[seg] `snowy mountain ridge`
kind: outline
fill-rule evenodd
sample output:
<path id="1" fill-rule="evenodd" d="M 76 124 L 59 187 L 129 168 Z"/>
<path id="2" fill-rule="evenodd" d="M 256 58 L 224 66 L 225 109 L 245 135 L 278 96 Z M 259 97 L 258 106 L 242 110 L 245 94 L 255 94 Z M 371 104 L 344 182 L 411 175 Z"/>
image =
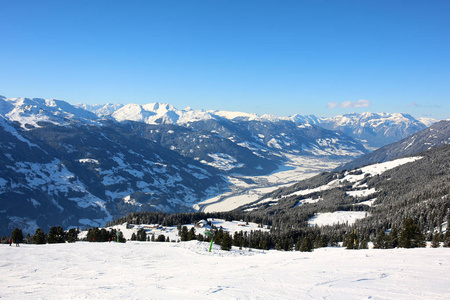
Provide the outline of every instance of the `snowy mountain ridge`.
<path id="1" fill-rule="evenodd" d="M 51 123 L 57 125 L 67 125 L 69 121 L 77 121 L 86 124 L 92 124 L 97 123 L 98 119 L 97 115 L 82 108 L 75 107 L 65 101 L 36 98 L 31 99 L 27 98 L 14 98 L 8 99 L 4 98 L 0 98 L 0 115 L 1 115 L 11 121 L 20 123 L 22 128 L 26 129 L 30 127 L 40 127 L 39 123 Z"/>
<path id="2" fill-rule="evenodd" d="M 235 122 L 273 122 L 290 121 L 296 123 L 314 125 L 322 127 L 326 129 L 340 131 L 361 142 L 369 149 L 373 150 L 380 147 L 406 137 L 431 125 L 437 122 L 437 120 L 426 118 L 417 119 L 408 114 L 400 113 L 373 113 L 369 112 L 361 113 L 353 113 L 331 117 L 317 117 L 313 115 L 304 115 L 296 114 L 286 117 L 278 117 L 266 114 L 261 116 L 253 113 L 237 112 L 230 111 L 198 110 L 187 109 L 179 110 L 169 104 L 155 102 L 144 105 L 130 104 L 121 107 L 110 114 L 111 117 L 120 122 L 129 120 L 143 122 L 149 124 L 174 124 L 184 126 L 192 122 L 205 121 L 213 119 L 218 120 L 221 118 Z M 99 117 L 104 115 L 97 114 Z"/>
<path id="3" fill-rule="evenodd" d="M 37 98 L 30 99 L 26 98 L 10 98 L 0 97 L 0 114 L 11 121 L 20 123 L 23 128 L 38 127 L 40 122 L 48 122 L 58 125 L 66 125 L 68 120 L 75 120 L 81 123 L 99 124 L 100 119 L 112 119 L 118 122 L 132 121 L 155 125 L 162 124 L 172 124 L 186 127 L 195 122 L 206 122 L 210 120 L 226 120 L 237 123 L 242 122 L 267 122 L 271 123 L 284 122 L 292 122 L 307 125 L 314 125 L 330 130 L 339 131 L 361 142 L 368 149 L 372 150 L 402 139 L 435 123 L 437 120 L 426 118 L 417 119 L 408 114 L 398 113 L 353 113 L 331 117 L 317 117 L 313 115 L 303 115 L 297 114 L 287 117 L 278 117 L 271 115 L 260 116 L 254 113 L 208 110 L 194 110 L 188 107 L 180 110 L 169 104 L 156 102 L 142 105 L 138 104 L 97 104 L 93 105 L 83 104 L 72 105 L 62 100 L 48 100 Z"/>

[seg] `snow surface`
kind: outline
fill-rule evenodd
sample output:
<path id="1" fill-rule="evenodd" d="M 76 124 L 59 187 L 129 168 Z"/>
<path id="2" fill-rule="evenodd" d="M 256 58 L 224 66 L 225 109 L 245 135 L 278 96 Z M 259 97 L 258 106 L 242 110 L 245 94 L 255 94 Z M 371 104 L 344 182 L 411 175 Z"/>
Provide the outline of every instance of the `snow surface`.
<path id="1" fill-rule="evenodd" d="M 450 252 L 448 248 L 430 248 L 375 250 L 346 250 L 342 248 L 321 248 L 311 252 L 251 251 L 234 249 L 230 252 L 222 251 L 215 245 L 212 252 L 207 252 L 209 243 L 192 241 L 179 243 L 131 242 L 124 244 L 79 242 L 71 244 L 25 245 L 16 248 L 0 244 L 0 268 L 2 286 L 0 298 L 11 299 L 450 299 L 448 276 L 450 269 Z"/>
<path id="2" fill-rule="evenodd" d="M 349 225 L 353 224 L 356 220 L 364 218 L 369 213 L 362 211 L 337 211 L 330 213 L 319 213 L 313 217 L 307 223 L 312 226 L 316 225 L 321 226 L 331 225 L 340 223 L 341 224 L 349 223 Z"/>

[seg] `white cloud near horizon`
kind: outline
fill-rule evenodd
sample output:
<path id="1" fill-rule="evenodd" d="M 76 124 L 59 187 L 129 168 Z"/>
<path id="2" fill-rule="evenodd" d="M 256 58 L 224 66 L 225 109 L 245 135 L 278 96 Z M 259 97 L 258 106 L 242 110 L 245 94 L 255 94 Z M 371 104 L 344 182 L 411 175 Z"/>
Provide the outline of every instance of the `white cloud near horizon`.
<path id="1" fill-rule="evenodd" d="M 330 109 L 332 109 L 336 107 L 343 108 L 354 108 L 365 107 L 369 107 L 371 104 L 369 100 L 361 99 L 357 101 L 345 101 L 341 103 L 335 102 L 329 102 L 327 106 Z"/>

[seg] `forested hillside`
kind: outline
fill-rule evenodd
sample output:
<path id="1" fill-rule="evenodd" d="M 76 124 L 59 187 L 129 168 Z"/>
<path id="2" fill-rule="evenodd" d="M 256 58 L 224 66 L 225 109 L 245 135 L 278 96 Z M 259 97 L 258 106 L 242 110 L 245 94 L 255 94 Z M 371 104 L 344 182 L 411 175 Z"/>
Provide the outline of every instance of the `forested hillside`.
<path id="1" fill-rule="evenodd" d="M 270 225 L 271 229 L 269 233 L 257 232 L 245 235 L 246 243 L 257 248 L 263 245 L 269 248 L 290 250 L 295 245 L 300 246 L 305 240 L 324 245 L 335 245 L 353 233 L 354 225 L 345 223 L 323 226 L 310 226 L 308 221 L 317 214 L 340 211 L 361 211 L 366 213 L 366 217 L 356 221 L 357 235 L 358 242 L 374 241 L 387 231 L 391 231 L 391 237 L 399 238 L 407 220 L 418 227 L 422 235 L 430 240 L 435 235 L 439 240 L 450 239 L 446 225 L 450 217 L 450 160 L 450 145 L 445 145 L 417 154 L 415 156 L 383 164 L 375 165 L 349 172 L 345 171 L 324 173 L 287 188 L 281 189 L 267 195 L 258 201 L 231 212 L 217 213 L 171 214 L 151 213 L 133 213 L 112 223 L 119 224 L 124 222 L 135 223 L 158 223 L 166 226 L 192 223 L 205 218 L 222 218 L 228 220 L 240 220 Z"/>

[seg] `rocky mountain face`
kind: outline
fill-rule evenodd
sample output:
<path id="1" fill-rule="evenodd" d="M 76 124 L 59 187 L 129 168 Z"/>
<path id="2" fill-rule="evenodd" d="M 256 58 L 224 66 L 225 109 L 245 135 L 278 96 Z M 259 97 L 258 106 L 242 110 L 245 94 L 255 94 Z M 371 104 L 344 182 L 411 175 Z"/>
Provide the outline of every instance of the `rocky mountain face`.
<path id="1" fill-rule="evenodd" d="M 450 121 L 440 121 L 427 128 L 399 141 L 383 147 L 343 165 L 336 170 L 351 169 L 370 164 L 388 161 L 400 157 L 410 155 L 431 149 L 432 148 L 443 145 L 450 144 Z"/>
<path id="2" fill-rule="evenodd" d="M 31 99 L 24 98 L 8 99 L 0 96 L 0 221 L 2 233 L 10 233 L 15 226 L 32 233 L 38 226 L 47 230 L 49 226 L 96 226 L 132 211 L 151 211 L 180 212 L 192 211 L 192 205 L 227 190 L 230 185 L 226 177 L 233 174 L 250 175 L 269 174 L 285 163 L 290 155 L 322 157 L 344 161 L 360 156 L 367 152 L 360 142 L 339 131 L 332 131 L 312 123 L 317 118 L 310 116 L 301 122 L 288 118 L 280 118 L 235 112 L 217 112 L 186 109 L 178 110 L 168 104 L 154 103 L 146 105 L 73 105 L 59 100 Z"/>

